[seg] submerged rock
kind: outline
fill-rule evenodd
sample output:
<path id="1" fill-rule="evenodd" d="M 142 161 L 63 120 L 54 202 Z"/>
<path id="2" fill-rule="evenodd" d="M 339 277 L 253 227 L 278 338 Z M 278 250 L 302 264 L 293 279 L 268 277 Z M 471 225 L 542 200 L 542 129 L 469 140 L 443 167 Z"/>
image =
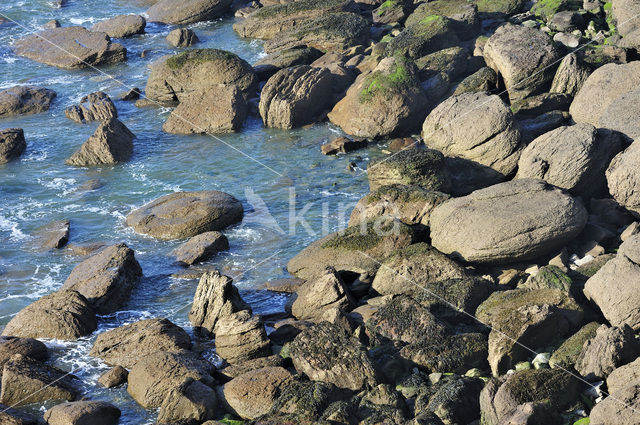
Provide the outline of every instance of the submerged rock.
<path id="1" fill-rule="evenodd" d="M 101 358 L 104 362 L 110 365 L 117 365 L 127 368 L 133 367 L 139 360 L 158 351 L 169 352 L 180 352 L 191 347 L 191 341 L 189 336 L 183 329 L 163 317 L 162 319 L 154 319 L 142 320 L 100 333 L 96 339 L 89 354 L 92 356 Z"/>
<path id="2" fill-rule="evenodd" d="M 86 298 L 76 291 L 59 291 L 43 297 L 22 309 L 17 315 L 12 318 L 3 330 L 2 335 L 29 338 L 48 338 L 64 340 L 75 340 L 96 330 L 97 326 L 97 321 L 94 309 Z"/>
<path id="3" fill-rule="evenodd" d="M 243 208 L 241 202 L 229 194 L 213 190 L 211 191 L 189 192 L 176 192 L 161 197 L 133 211 L 127 216 L 126 224 L 139 233 L 150 235 L 159 239 L 176 239 L 195 236 L 208 231 L 220 230 L 242 220 L 243 214 Z"/>
<path id="4" fill-rule="evenodd" d="M 15 54 L 49 65 L 65 69 L 75 69 L 121 62 L 126 59 L 127 50 L 120 44 L 111 42 L 107 34 L 100 32 L 92 32 L 82 27 L 73 26 L 45 30 L 25 37 L 15 42 L 14 47 Z"/>
<path id="5" fill-rule="evenodd" d="M 565 194 L 558 189 L 539 180 L 529 179 L 520 179 L 476 191 L 467 196 L 447 201 L 434 209 L 430 218 L 432 245 L 441 251 L 471 262 L 499 264 L 533 259 L 559 248 L 576 237 L 586 224 L 588 214 L 581 202 Z M 514 216 L 519 219 L 514 222 Z"/>
<path id="6" fill-rule="evenodd" d="M 130 14 L 132 15 L 119 15 L 109 19 L 98 22 L 92 26 L 91 31 L 104 32 L 110 37 L 115 38 L 123 38 L 139 34 L 143 34 L 146 26 L 146 21 L 141 15 Z"/>
<path id="7" fill-rule="evenodd" d="M 92 166 L 113 164 L 128 161 L 133 153 L 133 142 L 135 135 L 121 122 L 117 118 L 113 118 L 108 121 L 102 122 L 91 137 L 66 161 L 66 164 L 77 166 Z"/>
<path id="8" fill-rule="evenodd" d="M 23 115 L 40 113 L 49 110 L 51 104 L 57 95 L 55 91 L 43 87 L 33 86 L 16 86 L 0 91 L 0 117 L 5 117 L 19 115 Z"/>
<path id="9" fill-rule="evenodd" d="M 74 268 L 63 285 L 61 290 L 75 290 L 84 296 L 92 305 L 98 314 L 110 314 L 124 307 L 128 301 L 131 293 L 142 275 L 142 270 L 135 257 L 134 251 L 125 244 L 121 243 L 106 248 L 84 261 Z"/>
<path id="10" fill-rule="evenodd" d="M 19 128 L 11 128 L 9 129 L 0 130 L 0 164 L 7 163 L 21 156 L 27 148 L 23 130 Z"/>

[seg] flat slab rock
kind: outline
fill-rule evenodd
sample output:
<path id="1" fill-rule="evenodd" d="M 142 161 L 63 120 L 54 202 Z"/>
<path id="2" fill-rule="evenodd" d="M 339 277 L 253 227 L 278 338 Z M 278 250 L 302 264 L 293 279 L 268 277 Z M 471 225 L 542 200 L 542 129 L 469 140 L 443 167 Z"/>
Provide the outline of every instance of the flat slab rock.
<path id="1" fill-rule="evenodd" d="M 159 198 L 130 213 L 126 219 L 126 224 L 139 233 L 150 235 L 159 239 L 169 240 L 194 236 L 209 231 L 219 230 L 241 221 L 243 217 L 243 208 L 241 202 L 232 196 L 221 191 L 202 191 L 200 192 L 177 192 Z"/>
<path id="2" fill-rule="evenodd" d="M 49 110 L 50 105 L 57 95 L 53 90 L 35 86 L 16 86 L 0 91 L 0 117 L 40 113 Z"/>
<path id="3" fill-rule="evenodd" d="M 97 31 L 106 33 L 109 37 L 116 38 L 122 38 L 138 34 L 143 34 L 146 26 L 146 21 L 141 15 L 130 14 L 132 15 L 119 15 L 109 19 L 94 24 L 90 31 Z"/>
<path id="4" fill-rule="evenodd" d="M 533 259 L 559 248 L 577 236 L 586 224 L 588 214 L 582 203 L 543 181 L 532 179 L 521 179 L 496 185 L 476 191 L 467 196 L 453 199 L 445 202 L 434 209 L 430 218 L 432 245 L 445 254 L 451 254 L 463 260 L 470 262 L 499 264 Z"/>
<path id="5" fill-rule="evenodd" d="M 186 0 L 181 2 L 178 8 L 173 0 L 159 0 L 146 11 L 150 22 L 161 22 L 167 24 L 185 24 L 215 19 L 219 17 L 227 11 L 231 3 L 231 0 Z"/>
<path id="6" fill-rule="evenodd" d="M 100 32 L 92 32 L 79 26 L 49 29 L 25 37 L 14 43 L 14 50 L 16 54 L 45 64 L 65 69 L 77 69 L 106 64 L 118 63 L 126 60 L 127 49 L 120 44 L 111 42 L 107 34 Z"/>

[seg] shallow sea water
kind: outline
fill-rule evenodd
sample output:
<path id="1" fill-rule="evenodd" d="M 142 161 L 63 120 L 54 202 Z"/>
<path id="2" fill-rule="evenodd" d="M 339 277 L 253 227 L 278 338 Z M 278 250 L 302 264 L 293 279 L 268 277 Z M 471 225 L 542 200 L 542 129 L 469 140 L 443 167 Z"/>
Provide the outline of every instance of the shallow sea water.
<path id="1" fill-rule="evenodd" d="M 173 191 L 218 189 L 232 194 L 243 202 L 246 215 L 244 223 L 225 230 L 232 249 L 208 262 L 234 278 L 244 297 L 259 315 L 282 311 L 286 296 L 259 289 L 266 280 L 287 276 L 286 261 L 322 234 L 323 229 L 338 230 L 349 210 L 369 189 L 363 170 L 370 158 L 381 155 L 379 146 L 334 158 L 321 155 L 319 145 L 341 133 L 339 129 L 326 123 L 292 131 L 264 129 L 259 117 L 250 117 L 241 133 L 218 136 L 226 143 L 268 166 L 272 171 L 210 136 L 180 136 L 164 134 L 160 128 L 171 110 L 164 108 L 136 108 L 133 103 L 117 100 L 131 87 L 145 88 L 149 63 L 165 54 L 176 53 L 164 40 L 171 27 L 148 23 L 146 34 L 118 41 L 129 50 L 127 63 L 91 70 L 65 71 L 17 57 L 11 51 L 11 42 L 38 29 L 49 20 L 58 19 L 63 26 L 76 25 L 91 26 L 94 22 L 122 13 L 144 13 L 145 6 L 132 0 L 70 0 L 60 10 L 47 0 L 3 0 L 0 12 L 19 23 L 0 27 L 0 89 L 18 85 L 39 85 L 55 90 L 58 96 L 48 113 L 0 120 L 0 128 L 22 127 L 29 147 L 19 160 L 0 166 L 0 329 L 23 307 L 60 287 L 74 266 L 84 259 L 65 249 L 54 252 L 39 252 L 34 245 L 37 229 L 54 220 L 71 220 L 71 244 L 124 242 L 134 249 L 145 274 L 125 310 L 101 319 L 98 332 L 77 342 L 45 341 L 53 352 L 52 363 L 66 370 L 73 370 L 83 381 L 83 397 L 111 401 L 123 411 L 122 424 L 152 424 L 157 413 L 140 408 L 123 389 L 105 390 L 98 386 L 95 379 L 109 367 L 87 355 L 95 336 L 102 331 L 145 318 L 166 317 L 191 332 L 187 316 L 198 281 L 171 278 L 181 268 L 173 263 L 169 253 L 183 241 L 160 241 L 136 234 L 124 224 L 125 217 L 133 208 Z M 97 89 L 105 91 L 115 100 L 120 119 L 137 135 L 132 161 L 114 167 L 80 168 L 67 166 L 63 163 L 93 132 L 98 124 L 77 124 L 65 118 L 64 109 Z M 252 63 L 264 55 L 260 41 L 239 38 L 232 30 L 233 16 L 216 21 L 191 25 L 202 42 L 196 47 L 214 47 L 229 50 Z M 304 217 L 310 228 L 298 224 L 290 230 L 290 213 L 300 214 L 308 204 Z M 42 412 L 47 406 L 29 406 L 29 410 Z M 355 172 L 346 169 L 354 161 Z"/>

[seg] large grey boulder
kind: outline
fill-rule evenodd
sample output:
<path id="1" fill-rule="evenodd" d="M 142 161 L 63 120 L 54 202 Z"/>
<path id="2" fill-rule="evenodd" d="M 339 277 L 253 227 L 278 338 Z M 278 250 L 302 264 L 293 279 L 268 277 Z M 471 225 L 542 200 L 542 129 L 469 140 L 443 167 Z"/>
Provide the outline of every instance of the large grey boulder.
<path id="1" fill-rule="evenodd" d="M 48 338 L 66 340 L 74 340 L 91 333 L 97 328 L 97 320 L 95 312 L 88 300 L 77 291 L 59 291 L 43 297 L 24 308 L 8 322 L 1 335 L 29 338 Z"/>
<path id="2" fill-rule="evenodd" d="M 258 80 L 251 66 L 245 61 L 234 54 L 223 50 L 213 49 L 190 49 L 175 55 L 164 56 L 150 65 L 151 72 L 147 81 L 145 92 L 148 99 L 161 103 L 174 104 L 193 94 L 202 94 L 218 85 L 236 85 L 246 98 L 254 95 L 258 84 Z"/>
<path id="3" fill-rule="evenodd" d="M 613 395 L 606 398 L 594 406 L 590 413 L 590 425 L 609 425 L 632 424 L 640 423 L 640 411 L 637 406 L 640 406 L 640 382 L 636 381 L 635 383 L 624 388 L 618 391 Z"/>
<path id="4" fill-rule="evenodd" d="M 577 236 L 586 224 L 588 214 L 581 202 L 542 181 L 533 179 L 519 179 L 476 191 L 467 196 L 448 200 L 434 209 L 430 217 L 432 245 L 443 253 L 450 254 L 469 262 L 498 264 L 528 260 L 541 256 L 561 247 Z"/>
<path id="5" fill-rule="evenodd" d="M 10 116 L 32 114 L 44 112 L 48 110 L 52 102 L 56 97 L 56 93 L 52 90 L 36 86 L 16 86 L 0 91 L 0 117 L 6 117 Z"/>
<path id="6" fill-rule="evenodd" d="M 640 329 L 640 311 L 638 307 L 640 300 L 640 293 L 638 286 L 640 279 L 640 234 L 631 237 L 621 244 L 615 258 L 609 261 L 603 266 L 591 277 L 587 281 L 584 288 L 584 292 L 587 298 L 593 301 L 600 309 L 609 322 L 614 326 L 630 325 L 635 330 Z"/>
<path id="7" fill-rule="evenodd" d="M 201 92 L 195 92 L 181 97 L 179 105 L 174 109 L 162 128 L 166 133 L 181 134 L 199 134 L 232 133 L 241 129 L 246 119 L 248 111 L 248 105 L 240 89 L 234 85 L 219 85 L 210 87 Z"/>
<path id="8" fill-rule="evenodd" d="M 388 136 L 409 132 L 426 115 L 428 100 L 421 87 L 415 66 L 410 60 L 390 57 L 382 60 L 372 72 L 361 74 L 349 88 L 344 98 L 338 102 L 328 116 L 331 122 L 341 127 L 345 132 L 354 136 L 372 138 Z"/>
<path id="9" fill-rule="evenodd" d="M 82 262 L 74 268 L 63 285 L 62 290 L 76 290 L 85 297 L 99 314 L 110 314 L 120 309 L 128 302 L 131 292 L 138 282 L 142 274 L 142 270 L 135 257 L 135 252 L 125 244 L 121 243 L 106 248 Z"/>
<path id="10" fill-rule="evenodd" d="M 460 95 L 453 96 L 443 102 L 428 115 L 422 127 L 422 136 L 426 144 L 431 148 L 439 150 L 447 156 L 458 157 L 475 162 L 492 169 L 505 176 L 515 171 L 522 147 L 520 130 L 508 106 L 496 95 L 490 95 L 483 93 L 465 93 Z"/>
<path id="11" fill-rule="evenodd" d="M 19 128 L 10 128 L 8 129 L 0 130 L 0 164 L 4 164 L 21 156 L 25 152 L 27 145 L 24 136 L 24 131 Z"/>
<path id="12" fill-rule="evenodd" d="M 636 89 L 640 83 L 640 61 L 635 61 L 624 64 L 617 64 L 611 63 L 603 66 L 594 71 L 584 83 L 571 105 L 569 110 L 572 117 L 576 122 L 585 122 L 598 127 L 602 116 L 610 105 L 614 103 L 624 94 Z"/>
<path id="13" fill-rule="evenodd" d="M 544 134 L 533 141 L 523 150 L 519 160 L 516 178 L 534 178 L 543 180 L 558 187 L 585 198 L 606 194 L 606 183 L 605 172 L 611 160 L 622 148 L 620 137 L 616 133 L 603 129 L 597 129 L 589 124 L 581 123 L 571 126 L 564 126 Z"/>
<path id="14" fill-rule="evenodd" d="M 273 405 L 280 395 L 283 390 L 293 382 L 293 376 L 289 371 L 281 367 L 267 367 L 250 371 L 234 378 L 223 386 L 221 391 L 224 397 L 224 401 L 231 409 L 234 413 L 244 419 L 253 420 L 270 412 Z"/>
<path id="15" fill-rule="evenodd" d="M 354 303 L 350 295 L 348 287 L 343 281 L 339 274 L 333 269 L 327 269 L 326 274 L 315 280 L 309 281 L 302 285 L 297 292 L 297 297 L 293 303 L 292 308 L 292 315 L 299 320 L 320 321 L 327 310 L 334 308 L 345 310 L 349 310 Z"/>
<path id="16" fill-rule="evenodd" d="M 601 127 L 617 131 L 624 134 L 628 138 L 634 140 L 640 138 L 640 125 L 636 119 L 640 111 L 640 90 L 636 89 L 623 94 L 610 104 L 602 114 L 599 120 L 599 127 Z"/>
<path id="17" fill-rule="evenodd" d="M 163 196 L 131 212 L 126 219 L 126 224 L 132 227 L 136 232 L 153 236 L 160 239 L 176 239 L 194 236 L 209 231 L 219 230 L 243 220 L 243 208 L 241 202 L 232 196 L 223 192 L 213 190 L 211 191 L 189 192 L 177 192 Z"/>
<path id="18" fill-rule="evenodd" d="M 547 34 L 534 28 L 517 25 L 505 24 L 499 28 L 486 42 L 483 53 L 488 66 L 495 70 L 503 79 L 512 104 L 513 103 L 543 89 L 550 83 L 554 76 L 555 69 L 552 65 L 560 56 L 560 51 Z"/>
<path id="19" fill-rule="evenodd" d="M 14 49 L 16 54 L 45 64 L 65 69 L 76 69 L 121 62 L 126 59 L 127 50 L 120 44 L 111 42 L 109 36 L 102 32 L 92 32 L 82 27 L 72 26 L 44 30 L 27 36 L 15 42 Z"/>
<path id="20" fill-rule="evenodd" d="M 132 367 L 128 376 L 128 385 L 127 390 L 136 402 L 145 408 L 155 408 L 160 407 L 168 394 L 186 380 L 190 378 L 209 386 L 215 384 L 211 374 L 214 368 L 209 362 L 188 351 L 183 351 L 174 353 L 159 351 L 142 358 Z"/>
<path id="21" fill-rule="evenodd" d="M 217 271 L 205 273 L 200 279 L 189 315 L 189 319 L 193 325 L 196 333 L 207 335 L 212 334 L 216 324 L 219 319 L 230 315 L 239 311 L 246 310 L 251 311 L 251 307 L 241 298 L 237 289 L 233 284 L 233 280 Z"/>
<path id="22" fill-rule="evenodd" d="M 117 425 L 122 412 L 116 407 L 110 403 L 99 401 L 78 401 L 59 404 L 47 410 L 44 414 L 44 418 L 48 425 L 82 425 L 86 424 L 99 425 Z"/>
<path id="23" fill-rule="evenodd" d="M 331 74 L 327 68 L 317 68 L 306 65 L 302 65 L 280 70 L 268 80 L 261 92 L 259 107 L 260 114 L 266 127 L 289 129 L 311 123 L 326 109 L 331 107 L 333 103 L 333 89 L 332 84 L 333 80 Z"/>
<path id="24" fill-rule="evenodd" d="M 11 358 L 13 356 L 17 354 L 39 361 L 45 361 L 48 357 L 48 348 L 41 342 L 32 338 L 24 338 L 9 336 L 0 336 L 0 377 L 4 366 Z"/>
<path id="25" fill-rule="evenodd" d="M 109 120 L 102 122 L 91 137 L 84 143 L 67 159 L 66 164 L 77 166 L 91 166 L 115 164 L 129 160 L 133 153 L 133 142 L 135 135 L 121 122 L 116 117 Z"/>
<path id="26" fill-rule="evenodd" d="M 631 327 L 624 325 L 620 327 L 609 327 L 605 325 L 601 325 L 597 330 L 594 337 L 586 341 L 576 363 L 575 368 L 580 374 L 590 381 L 606 379 L 613 370 L 634 360 L 640 355 L 640 344 L 636 341 L 634 333 Z"/>
<path id="27" fill-rule="evenodd" d="M 169 352 L 178 352 L 191 348 L 191 341 L 189 336 L 184 330 L 167 319 L 163 318 L 137 321 L 99 334 L 95 341 L 89 355 L 100 358 L 109 365 L 117 365 L 127 368 L 133 367 L 137 361 L 158 351 Z"/>
<path id="28" fill-rule="evenodd" d="M 609 191 L 616 201 L 636 216 L 640 215 L 640 175 L 637 164 L 640 159 L 640 143 L 634 141 L 629 147 L 615 156 L 606 171 L 606 177 Z"/>
<path id="29" fill-rule="evenodd" d="M 183 0 L 178 8 L 173 0 L 159 0 L 145 12 L 148 17 L 150 22 L 161 22 L 167 24 L 187 24 L 202 21 L 211 20 L 222 16 L 229 8 L 231 0 Z"/>
<path id="30" fill-rule="evenodd" d="M 459 39 L 455 29 L 459 23 L 444 16 L 436 15 L 427 15 L 418 10 L 408 18 L 408 22 L 404 30 L 390 40 L 385 49 L 385 55 L 390 56 L 407 56 L 414 59 L 422 57 L 431 53 L 458 45 Z"/>
<path id="31" fill-rule="evenodd" d="M 146 21 L 142 16 L 133 14 L 131 15 L 119 15 L 114 17 L 97 23 L 92 26 L 91 31 L 105 32 L 109 37 L 116 38 L 123 38 L 138 34 L 143 34 L 146 26 Z"/>

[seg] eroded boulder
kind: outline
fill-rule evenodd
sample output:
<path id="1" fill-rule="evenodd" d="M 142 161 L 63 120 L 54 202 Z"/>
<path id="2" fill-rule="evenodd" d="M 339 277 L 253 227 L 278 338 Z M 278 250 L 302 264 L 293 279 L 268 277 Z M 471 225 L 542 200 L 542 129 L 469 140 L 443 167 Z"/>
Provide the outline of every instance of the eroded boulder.
<path id="1" fill-rule="evenodd" d="M 115 406 L 109 403 L 100 401 L 78 401 L 59 404 L 51 408 L 44 413 L 44 418 L 48 425 L 81 425 L 85 424 L 106 425 L 117 425 L 122 412 Z"/>
<path id="2" fill-rule="evenodd" d="M 41 87 L 35 86 L 16 86 L 0 91 L 0 117 L 5 117 L 19 115 L 23 115 L 40 113 L 49 110 L 50 105 L 57 95 L 55 91 Z"/>
<path id="3" fill-rule="evenodd" d="M 228 239 L 222 233 L 215 231 L 210 232 L 206 232 L 191 238 L 173 251 L 173 254 L 178 262 L 185 265 L 190 265 L 207 260 L 215 256 L 218 252 L 228 250 L 229 246 Z"/>
<path id="4" fill-rule="evenodd" d="M 25 152 L 27 145 L 24 136 L 24 131 L 19 128 L 10 128 L 8 129 L 0 130 L 0 164 L 8 163 L 9 162 L 20 157 Z"/>
<path id="5" fill-rule="evenodd" d="M 83 97 L 78 105 L 74 105 L 65 109 L 65 116 L 74 121 L 80 123 L 92 121 L 107 121 L 118 116 L 116 107 L 111 99 L 106 93 L 100 91 L 98 92 L 92 93 L 87 96 Z"/>
<path id="6" fill-rule="evenodd" d="M 306 282 L 300 288 L 297 292 L 297 297 L 293 303 L 292 308 L 292 314 L 296 319 L 301 320 L 317 321 L 321 320 L 326 311 L 333 308 L 348 310 L 355 304 L 351 296 L 348 288 L 338 273 L 333 269 L 327 269 L 326 274 L 315 280 Z"/>
<path id="7" fill-rule="evenodd" d="M 575 369 L 583 376 L 590 381 L 605 379 L 613 370 L 630 362 L 637 358 L 640 353 L 640 345 L 635 339 L 634 332 L 627 324 L 620 327 L 609 327 L 602 325 L 597 329 L 594 337 L 586 341 L 576 362 Z"/>
<path id="8" fill-rule="evenodd" d="M 66 164 L 77 166 L 91 166 L 115 164 L 129 160 L 133 153 L 133 142 L 135 135 L 121 122 L 116 117 L 109 120 L 102 122 L 91 137 L 66 161 Z"/>
<path id="9" fill-rule="evenodd" d="M 226 404 L 228 404 L 233 412 L 244 419 L 252 420 L 264 415 L 271 411 L 273 405 L 280 395 L 283 390 L 293 382 L 293 377 L 291 373 L 282 367 L 266 367 L 259 369 L 247 372 L 233 379 L 223 386 L 222 391 Z"/>
<path id="10" fill-rule="evenodd" d="M 240 363 L 256 358 L 268 356 L 272 354 L 270 342 L 267 336 L 262 319 L 258 316 L 252 316 L 248 310 L 242 310 L 219 318 L 215 325 L 214 330 L 216 350 L 217 354 L 231 364 Z"/>

